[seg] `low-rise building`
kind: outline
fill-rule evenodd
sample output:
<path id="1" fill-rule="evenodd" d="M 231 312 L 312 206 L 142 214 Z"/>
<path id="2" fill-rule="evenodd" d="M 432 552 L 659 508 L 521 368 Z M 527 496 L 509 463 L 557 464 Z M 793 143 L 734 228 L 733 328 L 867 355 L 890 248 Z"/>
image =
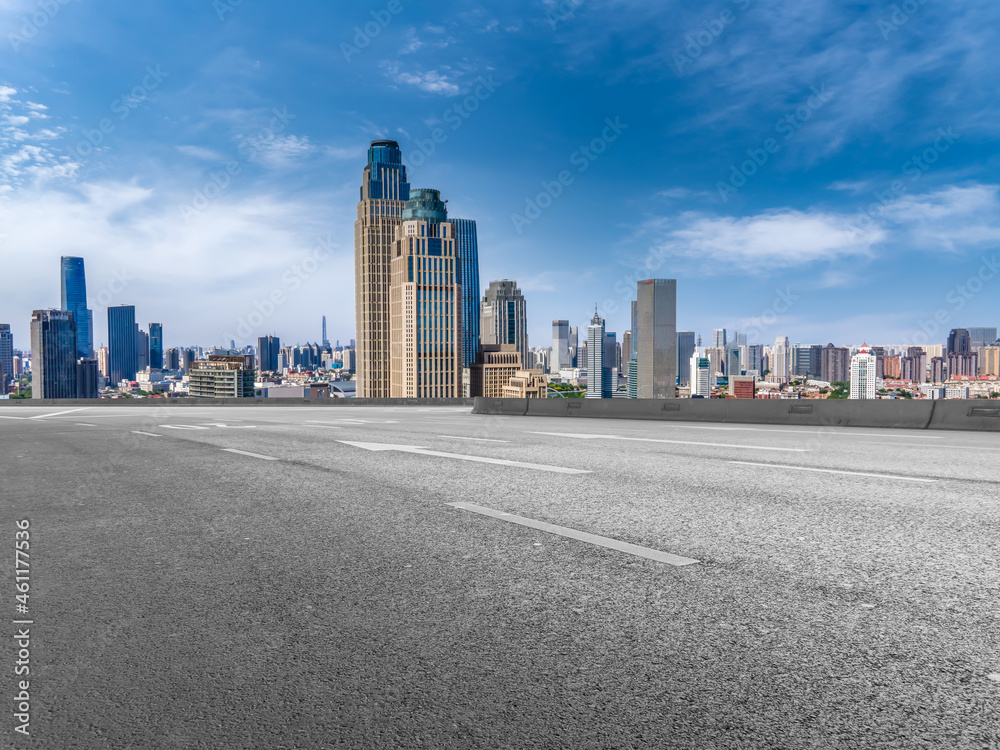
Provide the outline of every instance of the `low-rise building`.
<path id="1" fill-rule="evenodd" d="M 255 396 L 254 380 L 255 382 L 254 357 L 249 355 L 209 355 L 208 361 L 196 361 L 191 363 L 189 374 L 189 390 L 191 396 L 205 398 L 251 398 Z"/>
<path id="2" fill-rule="evenodd" d="M 508 385 L 502 387 L 502 398 L 547 398 L 548 386 L 547 377 L 541 369 L 533 369 L 531 370 L 519 370 L 511 378 Z"/>

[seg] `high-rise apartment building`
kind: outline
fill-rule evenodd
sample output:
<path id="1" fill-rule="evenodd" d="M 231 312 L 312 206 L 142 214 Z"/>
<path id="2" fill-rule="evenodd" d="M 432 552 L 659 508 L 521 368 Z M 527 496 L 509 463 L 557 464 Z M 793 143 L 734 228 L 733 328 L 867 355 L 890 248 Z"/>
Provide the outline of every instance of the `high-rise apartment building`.
<path id="1" fill-rule="evenodd" d="M 158 323 L 149 323 L 149 359 L 148 366 L 152 369 L 164 369 L 164 360 L 163 337 L 162 324 Z"/>
<path id="2" fill-rule="evenodd" d="M 637 394 L 640 399 L 673 399 L 676 394 L 677 370 L 676 279 L 650 279 L 637 282 L 637 335 L 635 340 L 638 368 Z"/>
<path id="3" fill-rule="evenodd" d="M 368 151 L 368 162 L 364 170 L 355 226 L 355 299 L 356 307 L 357 397 L 386 398 L 390 396 L 390 329 L 391 323 L 390 296 L 392 252 L 398 228 L 403 219 L 403 211 L 411 192 L 398 143 L 392 140 L 374 140 Z"/>
<path id="4" fill-rule="evenodd" d="M 979 353 L 979 374 L 982 376 L 1000 376 L 1000 346 L 983 346 Z"/>
<path id="5" fill-rule="evenodd" d="M 279 337 L 272 335 L 268 335 L 258 338 L 258 363 L 260 372 L 280 372 L 279 359 L 279 354 L 281 346 Z"/>
<path id="6" fill-rule="evenodd" d="M 117 387 L 120 381 L 134 379 L 139 369 L 139 360 L 137 346 L 137 329 L 135 319 L 135 307 L 131 305 L 121 305 L 108 308 L 109 357 L 108 378 L 112 385 Z"/>
<path id="7" fill-rule="evenodd" d="M 912 346 L 907 348 L 907 353 L 905 357 L 901 358 L 900 365 L 900 375 L 901 379 L 919 383 L 925 383 L 927 375 L 927 353 L 922 347 Z"/>
<path id="8" fill-rule="evenodd" d="M 612 397 L 611 374 L 605 363 L 605 321 L 600 317 L 595 308 L 595 314 L 588 328 L 587 349 L 588 356 L 587 369 L 587 385 L 586 398 L 608 398 Z"/>
<path id="9" fill-rule="evenodd" d="M 0 376 L 0 386 L 5 386 L 15 375 L 13 364 L 13 336 L 9 324 L 0 324 L 0 371 L 2 371 L 2 376 Z M 2 388 L 3 393 L 6 393 L 6 389 Z"/>
<path id="10" fill-rule="evenodd" d="M 163 369 L 175 371 L 180 369 L 180 353 L 178 349 L 174 348 L 166 349 L 163 356 Z"/>
<path id="11" fill-rule="evenodd" d="M 772 350 L 773 359 L 770 363 L 770 374 L 784 380 L 790 378 L 790 343 L 788 337 L 776 337 L 774 346 Z"/>
<path id="12" fill-rule="evenodd" d="M 77 394 L 77 329 L 73 312 L 69 310 L 37 310 L 33 312 L 30 327 L 31 349 L 32 399 L 76 398 Z"/>
<path id="13" fill-rule="evenodd" d="M 835 347 L 831 342 L 822 350 L 821 373 L 821 380 L 831 383 L 838 382 L 849 382 L 850 374 L 850 349 L 846 347 Z"/>
<path id="14" fill-rule="evenodd" d="M 149 365 L 150 338 L 148 333 L 142 330 L 136 324 L 135 329 L 136 342 L 137 362 L 137 372 L 145 370 Z"/>
<path id="15" fill-rule="evenodd" d="M 711 398 L 711 364 L 709 359 L 696 354 L 692 356 L 690 363 L 691 373 L 690 396 L 695 397 Z"/>
<path id="16" fill-rule="evenodd" d="M 683 386 L 690 386 L 691 376 L 690 361 L 695 352 L 695 332 L 685 331 L 677 333 L 678 343 L 678 352 L 677 356 L 678 362 L 678 382 Z"/>
<path id="17" fill-rule="evenodd" d="M 484 342 L 480 329 L 480 288 L 477 227 L 475 220 L 448 218 L 449 223 L 453 226 L 458 267 L 458 282 L 461 286 L 462 296 L 461 304 L 463 326 L 462 357 L 464 369 L 470 367 L 476 359 L 479 346 Z M 522 359 L 526 354 L 526 348 L 522 353 Z"/>
<path id="18" fill-rule="evenodd" d="M 746 346 L 746 354 L 742 364 L 744 370 L 748 373 L 755 373 L 760 376 L 764 371 L 764 345 L 758 344 L 755 344 Z"/>
<path id="19" fill-rule="evenodd" d="M 865 345 L 851 358 L 850 373 L 850 399 L 875 399 L 877 386 L 877 357 L 871 353 L 870 349 Z"/>
<path id="20" fill-rule="evenodd" d="M 710 366 L 710 384 L 714 387 L 718 381 L 718 377 L 722 374 L 725 349 L 716 347 L 705 347 L 704 353 L 704 357 L 709 360 Z"/>
<path id="21" fill-rule="evenodd" d="M 61 260 L 61 310 L 73 311 L 77 333 L 77 358 L 89 358 L 93 356 L 93 313 L 87 306 L 86 280 L 84 259 L 79 257 L 69 257 L 63 256 Z"/>
<path id="22" fill-rule="evenodd" d="M 724 371 L 727 377 L 731 381 L 734 377 L 742 375 L 740 352 L 740 347 L 730 344 L 725 348 L 724 361 Z"/>
<path id="23" fill-rule="evenodd" d="M 463 389 L 462 322 L 462 299 L 453 227 L 447 220 L 446 206 L 436 189 L 414 189 L 404 207 L 392 251 L 390 295 L 391 320 L 390 325 L 390 397 L 449 398 L 461 397 Z"/>
<path id="24" fill-rule="evenodd" d="M 959 377 L 978 377 L 979 366 L 977 353 L 971 353 L 957 354 L 948 355 L 948 377 L 953 379 Z"/>
<path id="25" fill-rule="evenodd" d="M 570 329 L 569 322 L 565 320 L 554 320 L 552 323 L 552 351 L 550 368 L 550 372 L 557 373 L 562 369 L 568 368 L 572 366 L 569 349 L 569 337 Z"/>
<path id="26" fill-rule="evenodd" d="M 520 354 L 522 363 L 527 363 L 529 352 L 525 300 L 515 281 L 505 279 L 500 281 L 491 281 L 485 293 L 478 312 L 480 320 L 479 333 L 482 345 L 513 345 Z"/>

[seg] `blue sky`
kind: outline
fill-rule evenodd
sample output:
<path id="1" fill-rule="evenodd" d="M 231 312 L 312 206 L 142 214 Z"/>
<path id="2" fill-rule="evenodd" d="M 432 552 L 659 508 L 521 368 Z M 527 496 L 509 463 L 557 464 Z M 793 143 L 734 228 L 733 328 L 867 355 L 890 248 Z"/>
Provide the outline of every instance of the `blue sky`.
<path id="1" fill-rule="evenodd" d="M 734 0 L 700 3 L 576 0 L 472 4 L 456 2 L 292 3 L 229 0 L 122 5 L 90 0 L 0 0 L 0 249 L 4 268 L 0 320 L 13 324 L 17 346 L 26 347 L 30 310 L 58 305 L 58 257 L 84 255 L 99 342 L 104 342 L 107 304 L 137 304 L 139 322 L 162 321 L 167 345 L 223 343 L 273 331 L 290 343 L 320 339 L 320 315 L 327 314 L 332 340 L 353 337 L 353 222 L 367 143 L 378 136 L 399 139 L 414 187 L 440 188 L 453 215 L 479 221 L 481 280 L 516 278 L 527 297 L 531 345 L 548 346 L 554 317 L 585 326 L 596 302 L 613 331 L 625 331 L 636 278 L 678 278 L 678 325 L 710 340 L 713 327 L 740 328 L 764 344 L 780 335 L 804 343 L 939 343 L 951 327 L 1000 324 L 1000 221 L 995 54 L 1000 47 L 1000 7 L 994 2 L 858 2 Z"/>

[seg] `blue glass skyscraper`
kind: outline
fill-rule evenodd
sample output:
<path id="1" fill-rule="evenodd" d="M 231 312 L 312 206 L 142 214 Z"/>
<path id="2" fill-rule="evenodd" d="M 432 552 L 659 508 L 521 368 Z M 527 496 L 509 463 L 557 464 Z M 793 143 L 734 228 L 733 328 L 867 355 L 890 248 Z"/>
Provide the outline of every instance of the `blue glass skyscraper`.
<path id="1" fill-rule="evenodd" d="M 480 287 L 478 257 L 477 227 L 475 220 L 463 219 L 448 219 L 455 229 L 457 263 L 462 293 L 463 353 L 463 367 L 468 368 L 475 362 L 480 344 L 480 322 L 479 291 Z M 524 361 L 522 366 L 527 367 L 528 363 Z"/>
<path id="2" fill-rule="evenodd" d="M 73 312 L 76 326 L 77 358 L 90 358 L 93 354 L 93 320 L 92 311 L 87 308 L 86 280 L 85 275 L 84 259 L 80 257 L 70 257 L 62 256 L 61 261 L 61 310 Z"/>
<path id="3" fill-rule="evenodd" d="M 138 355 L 135 316 L 135 307 L 130 305 L 122 305 L 108 308 L 109 359 L 108 376 L 110 383 L 116 387 L 121 380 L 133 380 L 138 372 Z"/>
<path id="4" fill-rule="evenodd" d="M 162 324 L 156 323 L 150 323 L 148 336 L 149 338 L 149 357 L 148 366 L 153 369 L 163 369 L 163 343 Z"/>

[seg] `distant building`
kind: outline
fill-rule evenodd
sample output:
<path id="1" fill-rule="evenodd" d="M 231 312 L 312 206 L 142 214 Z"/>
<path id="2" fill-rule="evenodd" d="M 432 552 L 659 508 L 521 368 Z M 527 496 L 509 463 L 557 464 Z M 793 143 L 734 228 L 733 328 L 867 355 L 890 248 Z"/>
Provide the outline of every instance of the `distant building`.
<path id="1" fill-rule="evenodd" d="M 901 379 L 900 361 L 902 359 L 898 356 L 886 356 L 882 362 L 883 371 L 882 376 L 885 379 Z"/>
<path id="2" fill-rule="evenodd" d="M 777 337 L 772 351 L 773 355 L 773 359 L 770 363 L 771 374 L 781 378 L 788 379 L 790 375 L 790 356 L 791 356 L 789 339 L 786 337 Z"/>
<path id="3" fill-rule="evenodd" d="M 712 346 L 715 348 L 725 348 L 728 342 L 726 329 L 715 329 L 713 332 L 713 342 Z"/>
<path id="4" fill-rule="evenodd" d="M 731 396 L 737 399 L 755 399 L 756 380 L 754 376 L 738 375 L 734 375 L 729 378 L 729 392 Z"/>
<path id="5" fill-rule="evenodd" d="M 942 357 L 935 357 L 931 359 L 931 370 L 930 383 L 940 384 L 943 383 L 947 380 L 947 361 Z"/>
<path id="6" fill-rule="evenodd" d="M 850 376 L 850 350 L 846 347 L 836 347 L 831 343 L 822 349 L 821 375 L 820 380 L 831 383 L 840 382 L 849 382 Z"/>
<path id="7" fill-rule="evenodd" d="M 742 373 L 740 362 L 740 350 L 738 346 L 727 345 L 725 352 L 724 367 L 724 372 L 731 382 L 733 377 L 741 375 Z"/>
<path id="8" fill-rule="evenodd" d="M 462 367 L 467 369 L 475 361 L 480 344 L 488 342 L 481 341 L 480 320 L 480 286 L 477 228 L 475 220 L 450 218 L 447 220 L 453 225 L 458 269 L 458 281 L 461 286 L 461 305 L 463 326 Z"/>
<path id="9" fill-rule="evenodd" d="M 979 374 L 982 376 L 1000 376 L 1000 347 L 996 346 L 985 346 L 980 349 Z"/>
<path id="10" fill-rule="evenodd" d="M 208 361 L 195 361 L 191 363 L 189 372 L 190 396 L 205 398 L 250 398 L 255 396 L 255 372 L 253 355 L 209 355 Z"/>
<path id="11" fill-rule="evenodd" d="M 970 336 L 970 348 L 974 351 L 979 348 L 997 345 L 997 327 L 971 327 L 967 329 Z"/>
<path id="12" fill-rule="evenodd" d="M 977 377 L 979 372 L 978 353 L 965 353 L 963 354 L 949 354 L 948 359 L 948 374 L 949 378 L 963 377 Z"/>
<path id="13" fill-rule="evenodd" d="M 637 388 L 638 399 L 672 399 L 676 396 L 678 344 L 676 325 L 676 279 L 649 279 L 637 281 L 637 329 L 635 335 L 636 358 L 638 363 Z"/>
<path id="14" fill-rule="evenodd" d="M 108 320 L 109 352 L 108 379 L 115 385 L 124 380 L 134 380 L 139 368 L 139 360 L 137 346 L 137 329 L 135 319 L 135 307 L 131 305 L 121 305 L 107 308 Z"/>
<path id="15" fill-rule="evenodd" d="M 704 357 L 708 359 L 710 364 L 710 382 L 713 387 L 717 384 L 718 378 L 722 373 L 723 367 L 724 349 L 715 347 L 705 347 Z"/>
<path id="16" fill-rule="evenodd" d="M 80 358 L 76 364 L 76 398 L 85 399 L 95 399 L 99 397 L 100 383 L 100 377 L 97 359 L 93 358 Z"/>
<path id="17" fill-rule="evenodd" d="M 483 344 L 477 360 L 470 368 L 470 396 L 475 397 L 500 398 L 504 397 L 504 388 L 510 384 L 512 379 L 523 367 L 520 353 L 514 344 Z"/>
<path id="18" fill-rule="evenodd" d="M 949 335 L 947 343 L 947 355 L 969 354 L 972 350 L 970 333 L 968 329 L 952 329 Z"/>
<path id="19" fill-rule="evenodd" d="M 711 397 L 711 365 L 710 360 L 706 357 L 699 357 L 697 354 L 692 357 L 690 364 L 692 376 L 691 377 L 690 393 L 692 397 L 699 396 L 706 398 Z"/>
<path id="20" fill-rule="evenodd" d="M 9 324 L 0 324 L 0 371 L 2 371 L 2 377 L 0 377 L 0 385 L 5 385 L 10 380 L 15 377 L 15 373 L 13 363 L 13 336 Z M 2 390 L 6 394 L 6 388 Z"/>
<path id="21" fill-rule="evenodd" d="M 77 397 L 77 329 L 73 312 L 68 310 L 37 310 L 33 312 L 30 327 L 31 345 L 32 399 L 52 399 L 73 398 Z"/>
<path id="22" fill-rule="evenodd" d="M 529 370 L 518 370 L 511 378 L 509 384 L 503 387 L 502 398 L 547 398 L 548 382 L 544 373 L 536 368 Z"/>
<path id="23" fill-rule="evenodd" d="M 570 356 L 570 329 L 569 322 L 565 320 L 554 320 L 552 323 L 552 350 L 550 366 L 550 372 L 557 372 L 562 369 L 568 368 L 573 366 Z"/>
<path id="24" fill-rule="evenodd" d="M 279 359 L 279 354 L 281 346 L 279 337 L 272 335 L 268 335 L 258 338 L 258 364 L 260 372 L 280 372 Z"/>
<path id="25" fill-rule="evenodd" d="M 875 399 L 877 387 L 877 357 L 872 354 L 867 346 L 862 346 L 859 352 L 852 357 L 850 368 L 850 399 Z"/>
<path id="26" fill-rule="evenodd" d="M 152 369 L 164 369 L 164 360 L 163 337 L 162 324 L 158 323 L 149 323 L 149 361 L 148 366 Z"/>
<path id="27" fill-rule="evenodd" d="M 348 347 L 343 349 L 342 354 L 342 369 L 346 372 L 354 372 L 356 368 L 356 353 L 354 349 Z"/>
<path id="28" fill-rule="evenodd" d="M 687 331 L 682 331 L 677 334 L 678 343 L 677 348 L 678 372 L 678 381 L 681 386 L 688 386 L 691 380 L 690 361 L 695 352 L 695 332 Z"/>
<path id="29" fill-rule="evenodd" d="M 93 356 L 93 313 L 87 306 L 85 267 L 84 259 L 80 257 L 65 257 L 61 257 L 61 310 L 73 312 L 76 327 L 77 349 L 77 358 L 89 358 Z"/>
<path id="30" fill-rule="evenodd" d="M 588 328 L 587 349 L 588 362 L 587 373 L 587 385 L 586 398 L 612 398 L 613 389 L 610 380 L 611 373 L 605 362 L 605 321 L 598 314 L 595 307 L 595 314 Z"/>
<path id="31" fill-rule="evenodd" d="M 529 351 L 525 300 L 515 281 L 505 279 L 490 282 L 483 298 L 478 312 L 479 320 L 479 337 L 482 345 L 514 345 L 521 356 L 522 363 L 527 363 Z M 474 355 L 470 361 L 476 361 Z"/>
<path id="32" fill-rule="evenodd" d="M 970 389 L 966 386 L 947 386 L 945 389 L 945 399 L 968 399 L 969 397 Z"/>

